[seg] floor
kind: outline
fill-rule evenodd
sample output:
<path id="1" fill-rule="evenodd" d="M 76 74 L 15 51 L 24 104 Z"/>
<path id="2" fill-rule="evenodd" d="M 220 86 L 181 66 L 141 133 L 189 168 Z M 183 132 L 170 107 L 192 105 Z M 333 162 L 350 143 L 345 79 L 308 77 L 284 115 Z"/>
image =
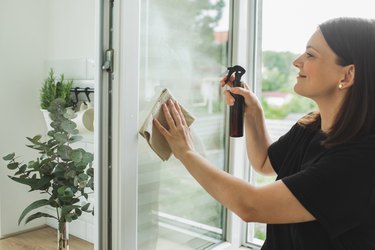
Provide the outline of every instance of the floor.
<path id="1" fill-rule="evenodd" d="M 57 240 L 56 229 L 49 227 L 43 227 L 43 228 L 25 233 L 6 238 L 0 240 L 0 250 L 53 250 L 57 249 L 57 245 L 56 240 Z M 90 243 L 80 239 L 70 235 L 70 250 L 94 250 L 94 245 Z"/>

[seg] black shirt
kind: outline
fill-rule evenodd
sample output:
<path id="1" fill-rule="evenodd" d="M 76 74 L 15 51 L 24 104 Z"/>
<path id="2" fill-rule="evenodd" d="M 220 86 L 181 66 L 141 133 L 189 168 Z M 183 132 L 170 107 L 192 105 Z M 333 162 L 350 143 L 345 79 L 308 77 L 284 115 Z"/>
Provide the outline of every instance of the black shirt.
<path id="1" fill-rule="evenodd" d="M 326 149 L 319 143 L 326 137 L 323 133 L 295 124 L 290 131 L 269 147 L 268 154 L 272 165 L 277 175 L 277 179 L 281 179 L 299 201 L 317 220 L 310 222 L 287 224 L 267 224 L 267 235 L 262 250 L 365 250 L 375 249 L 375 137 L 368 136 L 352 142 Z"/>

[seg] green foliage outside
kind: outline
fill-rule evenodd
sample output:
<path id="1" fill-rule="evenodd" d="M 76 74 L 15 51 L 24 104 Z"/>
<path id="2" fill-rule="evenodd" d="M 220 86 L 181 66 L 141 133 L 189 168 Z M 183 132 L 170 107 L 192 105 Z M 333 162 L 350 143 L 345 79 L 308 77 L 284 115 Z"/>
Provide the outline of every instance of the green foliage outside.
<path id="1" fill-rule="evenodd" d="M 148 33 L 144 35 L 142 42 L 148 43 L 147 55 L 147 65 L 153 65 L 144 70 L 147 72 L 147 80 L 151 82 L 160 82 L 167 86 L 171 86 L 173 93 L 178 93 L 178 85 L 182 85 L 201 84 L 202 78 L 212 75 L 217 76 L 224 70 L 223 66 L 227 66 L 227 48 L 226 44 L 216 44 L 213 29 L 217 26 L 223 14 L 224 0 L 198 0 L 184 1 L 164 0 L 162 1 L 149 1 L 149 8 L 153 12 L 143 14 L 149 18 L 148 25 Z M 177 89 L 173 89 L 174 85 Z"/>
<path id="2" fill-rule="evenodd" d="M 265 116 L 268 119 L 281 119 L 285 118 L 288 114 L 293 113 L 301 113 L 303 114 L 308 113 L 315 109 L 316 109 L 316 104 L 312 101 L 306 98 L 293 93 L 293 96 L 291 101 L 281 106 L 274 107 L 269 105 L 265 100 L 263 97 L 261 101 L 264 110 Z"/>
<path id="3" fill-rule="evenodd" d="M 171 46 L 176 47 L 175 45 L 182 44 L 186 44 L 187 41 L 193 41 L 193 44 L 189 44 L 193 49 L 191 52 L 195 53 L 194 57 L 199 58 L 199 62 L 200 66 L 205 65 L 212 68 L 212 63 L 208 64 L 208 63 L 213 57 L 216 61 L 216 63 L 220 63 L 222 57 L 220 54 L 220 45 L 215 44 L 214 39 L 213 27 L 217 26 L 218 23 L 222 17 L 225 4 L 224 0 L 218 0 L 214 1 L 208 0 L 200 0 L 182 1 L 178 2 L 179 9 L 184 11 L 176 11 L 176 1 L 172 0 L 166 0 L 164 1 L 155 2 L 157 8 L 163 9 L 161 13 L 166 14 L 162 17 L 168 22 L 164 23 L 169 26 L 167 30 L 173 30 L 173 34 L 175 34 L 176 39 Z M 191 21 L 181 22 L 181 20 L 189 20 Z M 207 59 L 208 61 L 200 59 Z"/>
<path id="4" fill-rule="evenodd" d="M 282 119 L 291 113 L 307 113 L 317 108 L 316 107 L 315 103 L 309 99 L 298 95 L 293 91 L 293 87 L 296 82 L 296 76 L 298 71 L 292 64 L 297 55 L 290 52 L 263 51 L 262 86 L 262 92 L 273 91 L 277 92 L 292 93 L 293 95 L 291 101 L 281 106 L 272 106 L 268 104 L 266 100 L 263 97 L 261 101 L 264 111 L 266 119 Z"/>
<path id="5" fill-rule="evenodd" d="M 262 71 L 262 92 L 271 91 L 290 92 L 296 80 L 297 70 L 292 64 L 293 60 L 298 56 L 290 52 L 282 52 L 268 51 L 264 51 L 262 55 L 263 66 Z"/>

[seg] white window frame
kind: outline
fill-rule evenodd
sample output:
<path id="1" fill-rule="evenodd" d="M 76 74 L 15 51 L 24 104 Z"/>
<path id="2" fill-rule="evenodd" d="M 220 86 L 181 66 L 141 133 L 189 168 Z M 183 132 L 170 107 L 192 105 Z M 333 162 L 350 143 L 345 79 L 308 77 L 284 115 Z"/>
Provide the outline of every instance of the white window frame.
<path id="1" fill-rule="evenodd" d="M 261 65 L 261 20 L 262 0 L 257 0 L 239 1 L 233 0 L 232 17 L 233 26 L 232 43 L 233 52 L 232 57 L 232 64 L 238 64 L 244 67 L 247 71 L 242 80 L 246 82 L 254 93 L 259 97 L 262 89 L 258 87 L 260 81 Z M 258 250 L 261 247 L 258 245 L 247 242 L 247 223 L 244 222 L 237 216 L 228 210 L 227 233 L 227 243 L 223 244 L 223 248 L 218 247 L 217 249 L 231 249 L 242 248 Z M 249 180 L 250 174 L 250 165 L 247 157 L 245 141 L 244 138 L 236 139 L 231 138 L 229 156 L 229 172 L 234 176 L 242 179 Z"/>
<path id="2" fill-rule="evenodd" d="M 126 249 L 137 249 L 137 234 L 138 168 L 138 160 L 134 150 L 138 148 L 138 110 L 139 96 L 138 87 L 140 71 L 140 1 L 126 0 L 114 0 L 114 49 L 115 53 L 113 81 L 112 130 L 112 177 L 112 234 L 111 241 L 113 250 Z M 239 64 L 247 69 L 247 73 L 242 79 L 249 83 L 255 82 L 256 76 L 253 66 L 258 63 L 257 42 L 255 35 L 259 24 L 252 14 L 255 6 L 260 4 L 261 0 L 232 0 L 233 5 L 231 19 L 234 29 L 232 33 L 231 45 L 233 52 L 231 59 L 232 64 Z M 214 247 L 215 250 L 240 248 L 245 242 L 246 225 L 238 217 L 229 211 L 227 216 L 226 241 Z M 231 139 L 229 149 L 229 172 L 238 178 L 247 179 L 246 169 L 249 164 L 246 155 L 244 138 Z M 256 86 L 250 85 L 253 90 Z"/>

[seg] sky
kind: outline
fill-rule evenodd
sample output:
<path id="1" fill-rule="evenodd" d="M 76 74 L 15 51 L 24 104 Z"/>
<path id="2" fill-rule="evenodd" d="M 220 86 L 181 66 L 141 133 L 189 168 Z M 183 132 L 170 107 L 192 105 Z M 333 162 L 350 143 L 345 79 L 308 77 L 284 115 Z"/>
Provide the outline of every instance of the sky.
<path id="1" fill-rule="evenodd" d="M 289 51 L 296 53 L 301 53 L 305 50 L 306 44 L 310 37 L 315 31 L 317 26 L 321 23 L 327 20 L 335 17 L 346 16 L 371 18 L 375 18 L 375 0 L 286 0 L 263 0 L 263 19 L 262 50 Z"/>

